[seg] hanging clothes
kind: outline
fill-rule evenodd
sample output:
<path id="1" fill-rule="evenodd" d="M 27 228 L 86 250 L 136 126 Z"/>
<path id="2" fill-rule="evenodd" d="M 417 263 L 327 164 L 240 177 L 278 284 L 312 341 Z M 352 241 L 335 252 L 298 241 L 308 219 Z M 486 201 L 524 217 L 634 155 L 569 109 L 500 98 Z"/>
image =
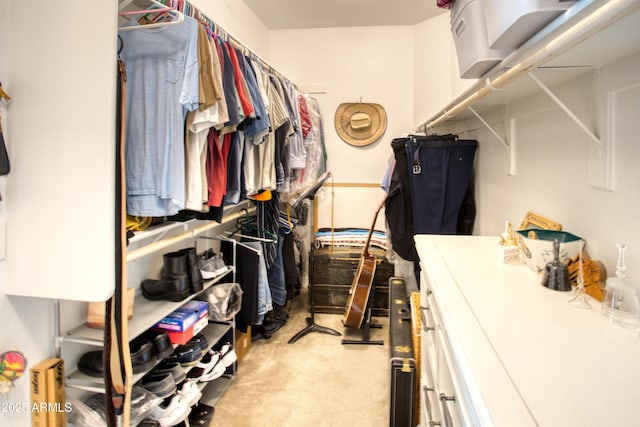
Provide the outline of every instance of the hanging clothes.
<path id="1" fill-rule="evenodd" d="M 136 216 L 172 216 L 185 207 L 185 168 L 184 127 L 186 112 L 196 110 L 199 105 L 199 88 L 197 46 L 198 24 L 194 19 L 186 16 L 182 23 L 151 30 L 132 30 L 119 32 L 123 42 L 122 59 L 128 70 L 127 88 L 126 159 L 127 213 Z"/>

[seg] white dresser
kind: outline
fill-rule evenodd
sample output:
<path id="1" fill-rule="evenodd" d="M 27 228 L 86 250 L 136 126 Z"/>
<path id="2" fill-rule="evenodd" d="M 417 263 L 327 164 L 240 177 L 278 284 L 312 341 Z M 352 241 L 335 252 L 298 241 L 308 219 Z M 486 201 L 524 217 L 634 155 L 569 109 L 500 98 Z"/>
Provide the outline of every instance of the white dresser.
<path id="1" fill-rule="evenodd" d="M 415 239 L 422 266 L 421 285 L 422 322 L 420 403 L 422 426 L 498 426 L 503 427 L 544 426 L 590 426 L 605 427 L 640 426 L 640 337 L 637 330 L 626 329 L 606 322 L 599 314 L 599 307 L 596 303 L 593 310 L 581 310 L 567 304 L 572 293 L 549 290 L 540 284 L 541 277 L 523 265 L 505 265 L 498 263 L 497 237 L 418 235 Z"/>

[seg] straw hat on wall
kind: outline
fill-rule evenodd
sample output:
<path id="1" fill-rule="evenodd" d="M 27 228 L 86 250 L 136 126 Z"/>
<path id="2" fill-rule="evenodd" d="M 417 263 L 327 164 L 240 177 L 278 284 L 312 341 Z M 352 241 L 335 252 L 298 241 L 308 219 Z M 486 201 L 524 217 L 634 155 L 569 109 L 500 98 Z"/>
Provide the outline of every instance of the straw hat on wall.
<path id="1" fill-rule="evenodd" d="M 360 103 L 343 103 L 338 106 L 335 116 L 335 127 L 337 132 L 341 139 L 351 145 L 358 146 L 366 146 L 376 141 L 384 134 L 387 124 L 387 118 L 385 110 L 380 104 L 358 102 Z"/>

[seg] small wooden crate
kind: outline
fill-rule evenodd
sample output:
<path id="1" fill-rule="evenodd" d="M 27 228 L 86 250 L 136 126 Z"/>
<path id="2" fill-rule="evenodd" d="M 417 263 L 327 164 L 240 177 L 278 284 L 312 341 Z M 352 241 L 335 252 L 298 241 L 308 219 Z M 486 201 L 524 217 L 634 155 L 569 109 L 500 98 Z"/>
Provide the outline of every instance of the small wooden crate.
<path id="1" fill-rule="evenodd" d="M 358 248 L 323 249 L 313 249 L 310 254 L 310 282 L 314 287 L 315 300 L 313 300 L 315 312 L 321 313 L 344 314 L 348 304 L 351 285 L 359 265 L 362 249 Z M 394 268 L 386 259 L 383 251 L 373 248 L 368 251 L 376 257 L 377 264 L 373 284 L 374 299 L 373 316 L 387 317 L 389 313 L 389 278 L 393 276 Z M 309 303 L 312 304 L 310 291 L 309 296 Z"/>

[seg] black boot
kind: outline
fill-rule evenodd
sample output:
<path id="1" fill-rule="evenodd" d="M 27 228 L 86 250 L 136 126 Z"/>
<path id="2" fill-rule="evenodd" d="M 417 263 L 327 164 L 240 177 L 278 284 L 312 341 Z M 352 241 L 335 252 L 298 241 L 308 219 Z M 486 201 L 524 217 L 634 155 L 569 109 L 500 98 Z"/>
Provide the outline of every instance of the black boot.
<path id="1" fill-rule="evenodd" d="M 190 288 L 189 279 L 187 273 L 187 264 L 186 255 L 179 252 L 172 252 L 163 255 L 164 264 L 160 280 L 147 279 L 142 282 L 141 289 L 144 297 L 151 300 L 167 300 L 177 302 L 181 301 L 189 296 L 190 292 Z"/>
<path id="2" fill-rule="evenodd" d="M 189 282 L 192 293 L 197 293 L 203 290 L 203 277 L 198 265 L 198 258 L 195 247 L 191 247 L 187 248 L 178 251 L 186 256 L 187 264 L 187 274 L 189 278 Z"/>

